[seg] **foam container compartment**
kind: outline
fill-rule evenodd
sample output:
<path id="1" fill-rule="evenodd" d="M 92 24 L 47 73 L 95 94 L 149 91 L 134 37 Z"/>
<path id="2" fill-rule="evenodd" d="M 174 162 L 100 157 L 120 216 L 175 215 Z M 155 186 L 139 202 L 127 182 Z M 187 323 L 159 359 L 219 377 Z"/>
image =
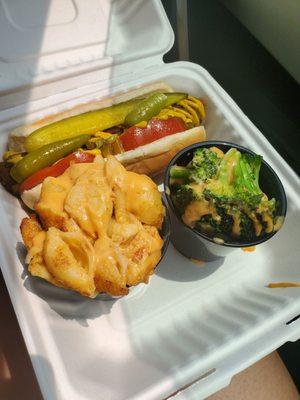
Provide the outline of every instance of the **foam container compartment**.
<path id="1" fill-rule="evenodd" d="M 300 282 L 300 249 L 299 242 L 300 226 L 299 179 L 271 145 L 205 69 L 189 62 L 162 63 L 162 55 L 172 44 L 172 35 L 161 4 L 155 0 L 130 2 L 125 0 L 113 2 L 111 10 L 112 19 L 117 18 L 120 31 L 115 34 L 123 41 L 118 43 L 118 52 L 130 52 L 129 41 L 140 47 L 140 57 L 130 54 L 125 60 L 117 54 L 111 54 L 103 63 L 103 54 L 91 62 L 100 63 L 94 72 L 89 63 L 79 62 L 79 66 L 85 69 L 75 79 L 72 74 L 77 67 L 72 64 L 73 50 L 67 56 L 71 70 L 51 66 L 48 73 L 24 74 L 18 86 L 24 85 L 24 91 L 18 90 L 11 84 L 2 87 L 2 99 L 0 147 L 4 151 L 9 130 L 19 125 L 96 98 L 101 98 L 152 82 L 163 81 L 169 84 L 177 91 L 186 91 L 204 100 L 207 112 L 206 127 L 208 139 L 220 139 L 239 143 L 262 155 L 278 174 L 285 188 L 288 200 L 288 211 L 284 226 L 271 240 L 261 245 L 252 254 L 237 250 L 223 260 L 198 266 L 181 255 L 170 245 L 166 255 L 149 284 L 136 287 L 124 298 L 111 300 L 87 299 L 29 276 L 24 262 L 25 254 L 19 230 L 20 221 L 25 215 L 17 200 L 0 187 L 0 237 L 1 243 L 0 264 L 12 301 L 44 398 L 48 400 L 77 400 L 106 399 L 114 400 L 182 399 L 202 399 L 228 385 L 234 375 L 288 341 L 296 341 L 300 336 L 300 319 L 288 323 L 300 313 L 300 288 L 267 289 L 268 282 L 285 281 Z M 74 20 L 66 14 L 57 25 L 52 22 L 47 29 L 67 26 L 78 20 L 85 2 L 77 0 L 64 5 Z M 90 1 L 106 21 L 110 2 Z M 142 37 L 138 38 L 132 24 L 138 17 L 144 20 L 148 16 L 148 31 L 139 19 L 136 28 Z M 3 1 L 0 7 L 22 7 L 20 1 Z M 23 68 L 28 61 L 10 54 L 11 58 Z M 148 43 L 149 54 L 141 53 L 143 43 Z M 163 35 L 162 44 L 151 54 L 151 46 L 155 47 Z M 50 52 L 38 54 L 42 64 Z M 149 31 L 156 41 L 148 41 Z M 85 54 L 92 58 L 90 48 Z M 26 33 L 32 24 L 27 23 Z M 73 16 L 71 5 L 76 8 Z"/>

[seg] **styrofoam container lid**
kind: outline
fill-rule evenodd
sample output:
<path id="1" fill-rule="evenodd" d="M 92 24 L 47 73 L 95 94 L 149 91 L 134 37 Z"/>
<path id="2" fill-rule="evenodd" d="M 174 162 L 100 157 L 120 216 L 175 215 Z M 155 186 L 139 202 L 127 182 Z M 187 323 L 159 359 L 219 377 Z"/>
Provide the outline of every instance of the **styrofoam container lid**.
<path id="1" fill-rule="evenodd" d="M 0 95 L 10 92 L 28 85 L 32 86 L 43 83 L 114 65 L 140 60 L 147 59 L 147 64 L 157 56 L 161 56 L 171 48 L 174 41 L 173 32 L 160 1 L 156 0 L 56 0 L 1 0 L 0 5 Z"/>

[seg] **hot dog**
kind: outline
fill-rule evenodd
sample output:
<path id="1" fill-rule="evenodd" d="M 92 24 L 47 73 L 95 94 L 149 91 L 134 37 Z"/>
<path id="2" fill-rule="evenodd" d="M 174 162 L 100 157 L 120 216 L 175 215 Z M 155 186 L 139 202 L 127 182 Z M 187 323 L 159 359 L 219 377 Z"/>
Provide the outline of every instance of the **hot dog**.
<path id="1" fill-rule="evenodd" d="M 205 131 L 203 125 L 205 113 L 201 100 L 186 93 L 177 93 L 164 83 L 158 82 L 106 99 L 92 101 L 16 129 L 9 136 L 8 151 L 4 156 L 4 163 L 9 169 L 10 183 L 5 182 L 7 188 L 14 186 L 23 199 L 31 195 L 30 191 L 37 186 L 48 176 L 57 176 L 61 173 L 73 162 L 89 162 L 92 157 L 100 153 L 105 157 L 112 154 L 116 156 L 127 169 L 152 176 L 161 172 L 173 156 L 181 149 L 193 143 L 205 140 Z"/>

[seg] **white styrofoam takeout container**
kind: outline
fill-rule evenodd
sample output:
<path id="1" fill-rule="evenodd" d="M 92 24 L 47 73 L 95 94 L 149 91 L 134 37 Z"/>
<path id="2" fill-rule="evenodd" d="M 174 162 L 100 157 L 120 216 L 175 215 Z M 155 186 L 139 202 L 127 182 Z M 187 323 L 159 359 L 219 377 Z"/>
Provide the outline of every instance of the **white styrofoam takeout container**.
<path id="1" fill-rule="evenodd" d="M 254 253 L 234 252 L 222 262 L 214 262 L 199 266 L 184 258 L 170 245 L 166 256 L 148 285 L 140 285 L 122 299 L 106 301 L 86 299 L 28 276 L 24 260 L 24 251 L 19 230 L 20 221 L 25 214 L 16 200 L 1 188 L 0 217 L 1 267 L 44 398 L 48 400 L 133 399 L 202 399 L 230 383 L 231 377 L 287 341 L 297 340 L 300 336 L 300 320 L 286 324 L 300 313 L 300 288 L 270 289 L 265 286 L 272 281 L 300 281 L 300 229 L 299 179 L 274 149 L 206 70 L 189 62 L 163 63 L 162 56 L 173 44 L 173 35 L 159 0 L 115 0 L 46 0 L 39 2 L 28 0 L 3 0 L 0 4 L 0 92 L 1 152 L 5 149 L 8 131 L 17 126 L 91 99 L 103 97 L 151 82 L 165 81 L 178 91 L 186 91 L 203 99 L 207 110 L 206 130 L 208 138 L 232 141 L 243 145 L 264 156 L 282 180 L 288 199 L 288 211 L 284 227 L 274 238 L 258 247 Z"/>

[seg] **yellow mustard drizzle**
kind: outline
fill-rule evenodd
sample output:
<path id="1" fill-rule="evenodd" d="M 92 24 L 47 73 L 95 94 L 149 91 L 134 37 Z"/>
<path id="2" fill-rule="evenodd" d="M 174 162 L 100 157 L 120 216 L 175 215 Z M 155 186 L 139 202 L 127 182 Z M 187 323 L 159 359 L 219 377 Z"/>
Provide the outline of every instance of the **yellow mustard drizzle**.
<path id="1" fill-rule="evenodd" d="M 140 122 L 134 126 L 138 127 L 143 128 L 147 127 L 148 122 L 146 121 L 142 121 Z"/>
<path id="2" fill-rule="evenodd" d="M 83 150 L 85 153 L 97 156 L 97 155 L 101 154 L 101 150 L 96 148 L 95 149 L 87 150 Z"/>
<path id="3" fill-rule="evenodd" d="M 10 162 L 8 163 L 15 164 L 23 158 L 22 154 L 18 152 L 12 151 L 6 151 L 3 156 L 3 161 Z"/>
<path id="4" fill-rule="evenodd" d="M 194 108 L 199 112 L 201 120 L 204 120 L 206 115 L 204 107 L 203 102 L 197 98 L 192 96 L 188 96 L 188 98 L 181 101 L 186 102 L 188 102 L 189 105 Z"/>
<path id="5" fill-rule="evenodd" d="M 194 126 L 199 126 L 205 117 L 205 112 L 203 104 L 200 100 L 192 96 L 188 96 L 187 98 L 180 101 L 174 105 L 163 108 L 160 112 L 156 118 L 159 119 L 167 119 L 173 117 L 177 117 L 182 119 L 184 123 L 188 125 L 191 124 Z"/>
<path id="6" fill-rule="evenodd" d="M 89 140 L 92 141 L 93 139 L 93 138 L 97 138 L 108 139 L 115 136 L 114 135 L 114 134 L 107 132 L 101 131 L 97 131 L 99 132 L 94 133 L 92 138 Z"/>
<path id="7" fill-rule="evenodd" d="M 199 125 L 200 124 L 200 120 L 198 115 L 196 111 L 191 104 L 188 99 L 185 99 L 181 101 L 181 106 L 189 113 L 191 118 L 195 125 Z"/>
<path id="8" fill-rule="evenodd" d="M 97 141 L 102 140 L 101 146 L 99 150 L 99 148 L 90 149 L 86 150 L 80 149 L 78 150 L 91 154 L 95 155 L 102 154 L 103 157 L 107 157 L 109 155 L 114 155 L 125 152 L 117 134 L 115 134 L 107 132 L 99 131 L 94 134 L 92 138 L 88 139 L 90 143 L 97 143 Z"/>
<path id="9" fill-rule="evenodd" d="M 174 106 L 170 106 L 161 110 L 157 117 L 155 118 L 165 120 L 169 118 L 176 117 L 181 118 L 185 124 L 190 124 L 193 122 L 191 118 L 189 113 L 182 109 L 180 109 Z"/>

